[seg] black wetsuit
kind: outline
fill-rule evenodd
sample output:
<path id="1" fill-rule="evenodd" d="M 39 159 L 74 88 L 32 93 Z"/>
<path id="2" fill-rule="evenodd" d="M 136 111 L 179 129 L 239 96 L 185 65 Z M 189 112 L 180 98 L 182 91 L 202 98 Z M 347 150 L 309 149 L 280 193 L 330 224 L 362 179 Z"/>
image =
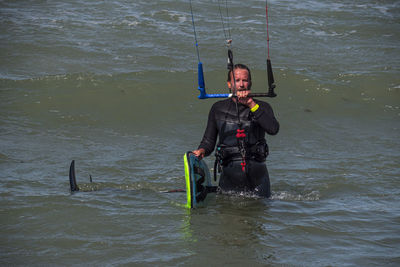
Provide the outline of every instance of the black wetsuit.
<path id="1" fill-rule="evenodd" d="M 244 141 L 246 152 L 246 167 L 243 173 L 241 164 L 242 158 L 238 148 L 238 140 L 236 136 L 238 127 L 239 129 L 236 105 L 236 103 L 230 98 L 215 103 L 212 107 L 209 114 L 207 126 L 202 140 L 199 147 L 205 149 L 205 156 L 210 155 L 214 149 L 218 137 L 218 143 L 217 154 L 222 155 L 218 157 L 222 165 L 222 171 L 219 184 L 220 189 L 224 192 L 247 192 L 264 197 L 270 197 L 270 184 L 269 177 L 265 161 L 268 151 L 265 138 L 265 133 L 272 135 L 278 134 L 279 128 L 279 124 L 274 115 L 272 108 L 268 103 L 254 99 L 259 108 L 253 113 L 247 106 L 238 103 L 241 124 L 246 134 Z"/>

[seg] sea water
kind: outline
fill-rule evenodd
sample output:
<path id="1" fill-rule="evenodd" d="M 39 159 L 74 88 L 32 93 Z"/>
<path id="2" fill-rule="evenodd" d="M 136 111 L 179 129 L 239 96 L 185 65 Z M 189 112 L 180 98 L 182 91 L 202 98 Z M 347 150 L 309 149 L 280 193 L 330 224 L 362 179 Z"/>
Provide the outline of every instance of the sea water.
<path id="1" fill-rule="evenodd" d="M 396 1 L 269 0 L 270 55 L 275 77 L 277 98 L 268 99 L 281 125 L 280 134 L 267 138 L 271 150 L 267 161 L 272 187 L 272 199 L 256 199 L 243 196 L 212 195 L 205 207 L 190 211 L 184 207 L 185 193 L 158 193 L 162 190 L 184 188 L 183 153 L 197 148 L 205 128 L 209 109 L 216 100 L 197 100 L 197 59 L 189 1 L 90 1 L 74 0 L 70 1 L 0 1 L 0 212 L 0 265 L 69 266 L 71 265 L 222 266 L 399 266 L 400 257 L 400 3 Z M 265 63 L 267 57 L 265 1 L 228 1 L 229 22 L 226 15 L 225 1 L 192 1 L 200 58 L 204 65 L 206 85 L 209 92 L 226 92 L 226 42 L 221 21 L 220 6 L 225 28 L 230 30 L 234 62 L 247 64 L 252 70 L 254 92 L 264 92 L 267 87 Z M 68 170 L 71 160 L 75 160 L 78 184 L 86 185 L 92 175 L 91 192 L 69 193 Z M 214 155 L 205 160 L 212 168 Z"/>

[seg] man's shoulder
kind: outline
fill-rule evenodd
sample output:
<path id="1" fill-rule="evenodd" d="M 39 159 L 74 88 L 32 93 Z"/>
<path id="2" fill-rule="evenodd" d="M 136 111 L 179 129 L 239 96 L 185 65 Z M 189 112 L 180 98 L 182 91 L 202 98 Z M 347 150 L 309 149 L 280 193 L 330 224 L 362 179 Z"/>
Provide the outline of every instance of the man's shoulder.
<path id="1" fill-rule="evenodd" d="M 230 104 L 231 100 L 232 102 L 231 98 L 227 98 L 227 99 L 220 100 L 214 103 L 212 106 L 213 109 L 217 109 L 221 107 L 223 107 Z"/>
<path id="2" fill-rule="evenodd" d="M 270 104 L 264 101 L 256 99 L 254 99 L 255 103 L 261 106 L 267 107 L 271 107 Z"/>

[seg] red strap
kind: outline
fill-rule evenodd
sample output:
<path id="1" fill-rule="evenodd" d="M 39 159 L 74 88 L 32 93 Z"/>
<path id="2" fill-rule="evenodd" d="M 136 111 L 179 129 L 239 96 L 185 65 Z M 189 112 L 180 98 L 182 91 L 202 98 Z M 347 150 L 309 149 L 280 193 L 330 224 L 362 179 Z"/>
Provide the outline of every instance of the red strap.
<path id="1" fill-rule="evenodd" d="M 246 137 L 245 130 L 243 129 L 237 129 L 237 133 L 236 135 L 237 139 L 244 138 Z M 241 164 L 243 173 L 244 171 L 245 173 L 245 168 L 246 164 L 245 160 L 243 157 Z"/>
<path id="2" fill-rule="evenodd" d="M 245 171 L 246 162 L 241 162 L 242 170 L 244 173 Z"/>
<path id="3" fill-rule="evenodd" d="M 244 129 L 237 129 L 237 133 L 236 136 L 238 139 L 241 138 L 245 138 L 246 136 L 245 132 L 244 134 Z"/>

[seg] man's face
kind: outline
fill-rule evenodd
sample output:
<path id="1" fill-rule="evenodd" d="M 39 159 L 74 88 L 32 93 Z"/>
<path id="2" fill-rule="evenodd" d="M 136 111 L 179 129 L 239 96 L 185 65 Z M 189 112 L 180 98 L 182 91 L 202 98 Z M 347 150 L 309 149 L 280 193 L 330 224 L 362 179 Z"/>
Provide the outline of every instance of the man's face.
<path id="1" fill-rule="evenodd" d="M 231 73 L 231 77 L 230 81 L 227 82 L 228 86 L 231 90 L 232 91 L 234 86 L 236 86 L 237 91 L 245 91 L 250 90 L 249 86 L 250 86 L 249 74 L 247 70 L 245 69 L 235 69 L 234 72 L 235 83 L 233 80 L 233 76 Z"/>

